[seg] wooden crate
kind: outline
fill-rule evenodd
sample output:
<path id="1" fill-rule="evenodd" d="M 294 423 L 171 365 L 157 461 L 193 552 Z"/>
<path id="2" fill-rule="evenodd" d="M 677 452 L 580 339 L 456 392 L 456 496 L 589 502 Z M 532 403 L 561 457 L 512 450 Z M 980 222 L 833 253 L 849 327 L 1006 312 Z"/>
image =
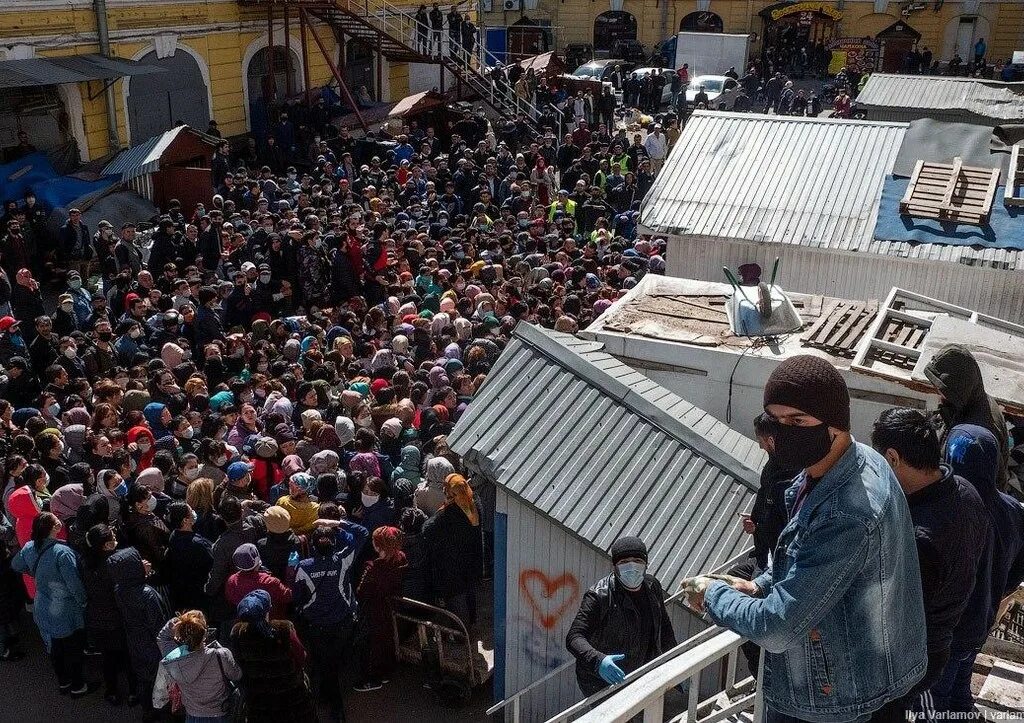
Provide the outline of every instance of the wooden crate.
<path id="1" fill-rule="evenodd" d="M 958 156 L 952 164 L 918 161 L 906 191 L 900 203 L 900 214 L 951 222 L 982 225 L 988 222 L 999 178 L 999 169 L 964 166 Z"/>

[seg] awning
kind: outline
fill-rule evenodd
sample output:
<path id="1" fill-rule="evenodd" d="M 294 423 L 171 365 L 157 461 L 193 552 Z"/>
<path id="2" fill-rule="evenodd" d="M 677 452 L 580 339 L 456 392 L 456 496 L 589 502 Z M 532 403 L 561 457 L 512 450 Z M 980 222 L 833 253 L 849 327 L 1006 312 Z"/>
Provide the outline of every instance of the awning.
<path id="1" fill-rule="evenodd" d="M 103 173 L 121 175 L 124 181 L 159 170 L 159 164 L 161 155 L 180 133 L 188 129 L 188 126 L 178 126 L 162 134 L 153 137 L 135 146 L 121 151 L 104 167 Z"/>
<path id="2" fill-rule="evenodd" d="M 127 76 L 166 72 L 165 68 L 140 62 L 117 58 L 109 58 L 99 54 L 87 54 L 83 55 L 47 58 L 43 57 L 0 61 L 0 89 L 9 88 L 84 82 L 95 80 L 111 80 Z"/>
<path id="3" fill-rule="evenodd" d="M 397 117 L 421 113 L 443 104 L 444 100 L 443 96 L 433 91 L 425 91 L 401 99 L 388 113 L 388 117 Z"/>

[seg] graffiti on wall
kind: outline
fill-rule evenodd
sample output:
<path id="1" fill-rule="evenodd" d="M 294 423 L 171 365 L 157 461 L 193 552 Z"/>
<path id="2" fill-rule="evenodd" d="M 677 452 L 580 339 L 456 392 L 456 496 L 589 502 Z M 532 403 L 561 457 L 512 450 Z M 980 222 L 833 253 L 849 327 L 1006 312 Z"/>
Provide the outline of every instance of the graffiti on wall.
<path id="1" fill-rule="evenodd" d="M 564 645 L 564 634 L 577 608 L 580 597 L 580 584 L 574 575 L 567 571 L 557 574 L 549 574 L 539 569 L 527 568 L 520 572 L 518 581 L 520 594 L 531 612 L 531 618 L 521 617 L 519 622 L 521 643 L 524 655 L 532 664 L 545 670 L 552 670 L 563 664 L 568 658 Z"/>

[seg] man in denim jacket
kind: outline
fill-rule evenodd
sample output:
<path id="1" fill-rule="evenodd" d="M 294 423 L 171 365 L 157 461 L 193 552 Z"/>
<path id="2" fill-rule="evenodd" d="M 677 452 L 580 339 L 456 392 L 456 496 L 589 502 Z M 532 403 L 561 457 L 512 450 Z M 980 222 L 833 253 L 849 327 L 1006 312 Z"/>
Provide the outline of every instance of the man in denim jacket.
<path id="1" fill-rule="evenodd" d="M 803 354 L 783 361 L 770 376 L 764 392 L 764 410 L 778 422 L 773 435 L 780 464 L 804 470 L 785 494 L 790 520 L 783 530 L 768 570 L 752 582 L 731 579 L 727 582 L 700 577 L 684 581 L 692 607 L 706 611 L 713 621 L 748 638 L 766 650 L 763 690 L 769 723 L 904 721 L 901 698 L 923 677 L 926 668 L 925 621 L 914 531 L 906 500 L 890 467 L 880 455 L 850 436 L 849 394 L 843 378 L 827 361 Z"/>

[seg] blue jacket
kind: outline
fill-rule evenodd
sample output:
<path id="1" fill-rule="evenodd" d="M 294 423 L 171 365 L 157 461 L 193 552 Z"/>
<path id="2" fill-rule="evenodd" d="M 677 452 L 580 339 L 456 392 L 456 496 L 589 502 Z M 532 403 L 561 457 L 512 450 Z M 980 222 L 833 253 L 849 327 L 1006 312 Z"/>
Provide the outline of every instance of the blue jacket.
<path id="1" fill-rule="evenodd" d="M 353 563 L 369 537 L 368 531 L 360 525 L 344 521 L 338 527 L 334 550 L 328 557 L 319 555 L 300 561 L 293 584 L 293 601 L 295 608 L 309 624 L 316 626 L 331 626 L 353 619 L 357 611 L 357 605 L 353 582 Z"/>
<path id="2" fill-rule="evenodd" d="M 718 581 L 710 584 L 705 594 L 705 607 L 712 620 L 754 641 L 767 651 L 763 694 L 769 709 L 808 721 L 839 723 L 864 720 L 886 703 L 907 693 L 926 671 L 926 629 L 914 529 L 904 494 L 885 459 L 865 445 L 853 443 L 835 465 L 819 480 L 781 533 L 770 568 L 755 581 L 764 597 L 749 597 Z M 791 516 L 797 492 L 806 475 L 801 473 L 785 495 Z"/>
<path id="3" fill-rule="evenodd" d="M 985 549 L 978 567 L 974 588 L 958 625 L 953 632 L 952 655 L 982 647 L 995 620 L 1001 599 L 1018 587 L 1024 578 L 1024 508 L 1013 498 L 998 491 L 996 481 L 1001 462 L 1001 453 L 998 439 L 988 428 L 972 424 L 961 424 L 953 427 L 945 443 L 945 456 L 953 471 L 974 486 L 987 510 L 990 520 Z"/>
<path id="4" fill-rule="evenodd" d="M 29 541 L 17 554 L 12 561 L 12 567 L 15 571 L 34 575 L 37 589 L 33 607 L 33 617 L 48 648 L 53 638 L 64 638 L 85 627 L 84 614 L 87 598 L 79 573 L 76 553 L 67 545 L 61 542 L 48 540 L 41 545 L 42 555 L 40 559 L 33 541 Z"/>

